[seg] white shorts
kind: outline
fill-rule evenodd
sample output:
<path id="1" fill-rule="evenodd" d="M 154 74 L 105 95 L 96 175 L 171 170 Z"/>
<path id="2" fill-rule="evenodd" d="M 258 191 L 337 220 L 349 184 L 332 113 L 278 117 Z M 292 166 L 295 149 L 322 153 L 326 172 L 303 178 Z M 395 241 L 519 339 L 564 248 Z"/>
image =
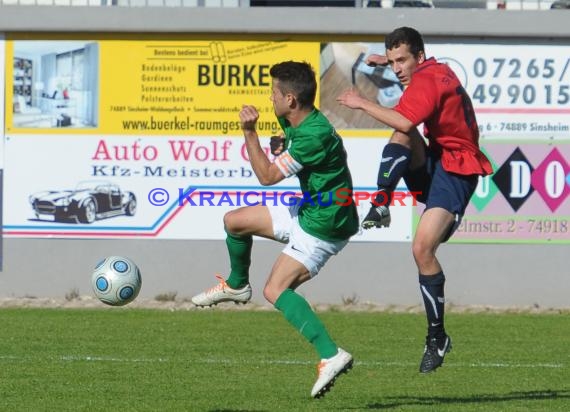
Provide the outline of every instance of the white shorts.
<path id="1" fill-rule="evenodd" d="M 315 237 L 307 233 L 300 227 L 298 219 L 298 212 L 301 202 L 295 202 L 296 203 L 290 206 L 282 204 L 274 205 L 268 207 L 272 220 L 274 236 L 276 240 L 288 244 L 282 251 L 305 266 L 312 277 L 315 277 L 331 256 L 335 255 L 343 249 L 349 240 L 337 241 L 326 241 Z"/>

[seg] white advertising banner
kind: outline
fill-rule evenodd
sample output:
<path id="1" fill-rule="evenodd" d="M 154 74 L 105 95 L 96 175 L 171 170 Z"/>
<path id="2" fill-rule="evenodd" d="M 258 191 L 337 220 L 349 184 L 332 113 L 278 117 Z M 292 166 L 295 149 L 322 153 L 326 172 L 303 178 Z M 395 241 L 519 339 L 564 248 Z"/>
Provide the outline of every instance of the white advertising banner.
<path id="1" fill-rule="evenodd" d="M 166 137 L 146 136 L 142 137 L 73 135 L 54 136 L 30 135 L 12 135 L 6 142 L 7 157 L 6 166 L 11 172 L 6 182 L 6 190 L 10 195 L 10 206 L 6 211 L 6 235 L 30 237 L 153 238 L 182 239 L 224 239 L 223 214 L 229 210 L 262 202 L 268 205 L 288 202 L 291 195 L 301 196 L 297 177 L 286 179 L 276 186 L 266 187 L 260 186 L 249 164 L 243 140 L 239 137 Z M 375 191 L 376 161 L 385 141 L 366 137 L 344 138 L 354 182 L 355 198 L 361 218 L 369 211 L 371 193 Z M 392 210 L 393 225 L 387 230 L 362 232 L 353 238 L 357 241 L 410 241 L 411 235 L 413 196 L 403 197 Z M 92 201 L 97 203 L 96 213 L 91 213 Z M 269 138 L 263 138 L 264 144 L 269 151 Z"/>
<path id="2" fill-rule="evenodd" d="M 570 139 L 570 44 L 517 44 L 513 42 L 489 43 L 482 44 L 458 43 L 439 44 L 431 43 L 425 45 L 428 57 L 434 56 L 439 61 L 449 64 L 459 77 L 471 98 L 475 108 L 482 138 L 517 139 Z"/>

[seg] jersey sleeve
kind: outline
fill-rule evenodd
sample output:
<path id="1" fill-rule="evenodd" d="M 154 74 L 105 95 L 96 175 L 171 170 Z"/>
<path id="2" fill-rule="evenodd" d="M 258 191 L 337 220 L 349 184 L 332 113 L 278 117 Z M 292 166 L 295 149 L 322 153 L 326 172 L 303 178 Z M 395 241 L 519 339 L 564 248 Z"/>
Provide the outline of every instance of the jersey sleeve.
<path id="1" fill-rule="evenodd" d="M 393 108 L 416 126 L 422 123 L 426 120 L 437 110 L 438 98 L 438 91 L 432 79 L 422 76 L 416 76 L 412 82 L 404 91 L 397 105 Z"/>

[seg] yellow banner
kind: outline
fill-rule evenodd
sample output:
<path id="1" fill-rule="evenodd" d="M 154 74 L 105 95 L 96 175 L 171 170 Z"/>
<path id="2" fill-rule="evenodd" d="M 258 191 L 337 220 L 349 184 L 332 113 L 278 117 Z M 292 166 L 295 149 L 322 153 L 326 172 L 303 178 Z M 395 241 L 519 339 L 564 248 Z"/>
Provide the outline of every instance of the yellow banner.
<path id="1" fill-rule="evenodd" d="M 320 43 L 315 41 L 247 41 L 168 39 L 159 37 L 155 39 L 120 39 L 86 40 L 65 38 L 43 39 L 13 38 L 7 44 L 7 101 L 12 101 L 12 110 L 7 110 L 7 128 L 8 132 L 50 134 L 71 133 L 137 135 L 241 135 L 238 114 L 243 104 L 254 104 L 261 113 L 259 125 L 260 134 L 272 134 L 278 130 L 270 100 L 271 78 L 269 71 L 272 65 L 285 60 L 306 61 L 313 65 L 318 77 L 319 69 Z"/>

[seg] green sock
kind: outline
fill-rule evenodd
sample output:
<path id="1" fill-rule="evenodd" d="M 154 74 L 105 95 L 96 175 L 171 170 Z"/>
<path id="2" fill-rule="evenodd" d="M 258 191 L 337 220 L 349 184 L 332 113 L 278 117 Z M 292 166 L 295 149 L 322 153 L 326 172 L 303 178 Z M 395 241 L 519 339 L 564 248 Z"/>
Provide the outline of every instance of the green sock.
<path id="1" fill-rule="evenodd" d="M 247 285 L 249 281 L 249 269 L 251 262 L 251 253 L 253 240 L 251 235 L 243 236 L 233 235 L 227 232 L 226 243 L 229 254 L 231 270 L 230 274 L 226 282 L 230 288 L 237 289 L 241 288 Z"/>
<path id="2" fill-rule="evenodd" d="M 322 359 L 329 358 L 337 354 L 338 348 L 331 338 L 320 320 L 305 299 L 291 289 L 285 289 L 274 304 L 275 308 L 281 311 L 286 319 L 314 346 Z"/>

